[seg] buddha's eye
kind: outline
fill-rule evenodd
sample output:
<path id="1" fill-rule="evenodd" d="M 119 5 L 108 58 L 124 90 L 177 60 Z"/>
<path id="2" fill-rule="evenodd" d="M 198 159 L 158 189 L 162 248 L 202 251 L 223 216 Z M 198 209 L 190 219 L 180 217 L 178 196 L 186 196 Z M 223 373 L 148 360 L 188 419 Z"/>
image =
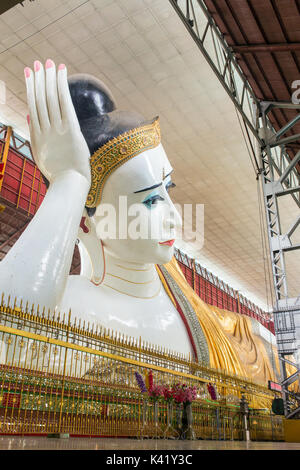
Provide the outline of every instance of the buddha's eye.
<path id="1" fill-rule="evenodd" d="M 176 187 L 176 184 L 170 180 L 166 185 L 165 187 L 167 191 L 168 193 L 170 189 Z"/>
<path id="2" fill-rule="evenodd" d="M 143 203 L 147 208 L 151 209 L 156 205 L 158 201 L 164 201 L 164 198 L 162 197 L 157 193 L 155 194 L 151 193 L 143 202 Z"/>

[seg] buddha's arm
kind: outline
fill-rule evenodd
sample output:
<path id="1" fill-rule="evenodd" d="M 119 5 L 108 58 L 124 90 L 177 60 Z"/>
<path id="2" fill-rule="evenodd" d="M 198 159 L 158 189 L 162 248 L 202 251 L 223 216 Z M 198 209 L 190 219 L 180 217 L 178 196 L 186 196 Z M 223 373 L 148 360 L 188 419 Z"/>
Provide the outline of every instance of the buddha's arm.
<path id="1" fill-rule="evenodd" d="M 33 155 L 39 168 L 49 181 L 50 185 L 42 205 L 25 231 L 0 264 L 0 291 L 29 303 L 52 309 L 58 304 L 63 295 L 71 264 L 74 247 L 83 210 L 90 185 L 89 150 L 80 129 L 69 92 L 66 69 L 62 66 L 56 75 L 55 64 L 49 61 L 45 74 L 42 64 L 35 65 L 35 74 L 29 69 L 25 69 L 28 103 L 30 115 L 30 132 Z"/>
<path id="2" fill-rule="evenodd" d="M 41 207 L 25 231 L 0 264 L 0 291 L 29 303 L 53 309 L 58 303 L 62 297 L 69 272 L 80 220 L 89 187 L 86 181 L 82 176 L 74 172 L 69 172 L 58 177 L 51 183 Z"/>

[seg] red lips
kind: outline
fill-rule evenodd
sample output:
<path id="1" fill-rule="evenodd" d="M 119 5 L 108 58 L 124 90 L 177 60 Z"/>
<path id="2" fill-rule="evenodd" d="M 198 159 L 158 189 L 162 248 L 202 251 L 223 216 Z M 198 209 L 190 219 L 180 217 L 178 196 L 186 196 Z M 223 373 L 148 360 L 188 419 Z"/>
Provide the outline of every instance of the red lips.
<path id="1" fill-rule="evenodd" d="M 171 246 L 174 244 L 175 240 L 176 239 L 171 239 L 173 240 L 168 240 L 163 242 L 159 242 L 160 245 L 164 245 Z"/>

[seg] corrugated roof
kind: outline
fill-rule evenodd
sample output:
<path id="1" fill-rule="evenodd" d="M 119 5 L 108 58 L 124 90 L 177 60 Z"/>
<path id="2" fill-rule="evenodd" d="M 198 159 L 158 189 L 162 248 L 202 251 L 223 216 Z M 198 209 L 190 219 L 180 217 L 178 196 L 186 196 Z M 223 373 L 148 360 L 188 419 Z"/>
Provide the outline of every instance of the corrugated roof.
<path id="1" fill-rule="evenodd" d="M 235 54 L 240 66 L 252 87 L 258 99 L 266 101 L 280 101 L 291 102 L 292 95 L 295 90 L 292 86 L 293 82 L 300 79 L 300 8 L 298 0 L 204 0 L 217 25 Z M 298 113 L 293 110 L 275 109 L 270 115 L 271 122 L 276 130 L 282 127 Z M 300 149 L 300 141 L 289 145 L 288 148 L 293 151 Z M 300 133 L 300 124 L 296 124 L 288 135 Z"/>

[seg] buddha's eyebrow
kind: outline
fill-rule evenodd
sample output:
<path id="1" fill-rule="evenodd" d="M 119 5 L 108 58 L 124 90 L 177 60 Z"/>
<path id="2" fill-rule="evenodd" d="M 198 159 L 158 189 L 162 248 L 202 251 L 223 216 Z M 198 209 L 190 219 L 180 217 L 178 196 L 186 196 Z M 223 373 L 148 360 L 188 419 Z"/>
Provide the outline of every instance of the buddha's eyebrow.
<path id="1" fill-rule="evenodd" d="M 161 183 L 159 183 L 150 187 L 145 188 L 134 192 L 134 194 L 150 190 L 161 186 L 162 185 L 162 181 Z M 171 172 L 166 175 L 164 179 L 165 179 L 171 174 L 173 170 L 171 170 Z"/>

